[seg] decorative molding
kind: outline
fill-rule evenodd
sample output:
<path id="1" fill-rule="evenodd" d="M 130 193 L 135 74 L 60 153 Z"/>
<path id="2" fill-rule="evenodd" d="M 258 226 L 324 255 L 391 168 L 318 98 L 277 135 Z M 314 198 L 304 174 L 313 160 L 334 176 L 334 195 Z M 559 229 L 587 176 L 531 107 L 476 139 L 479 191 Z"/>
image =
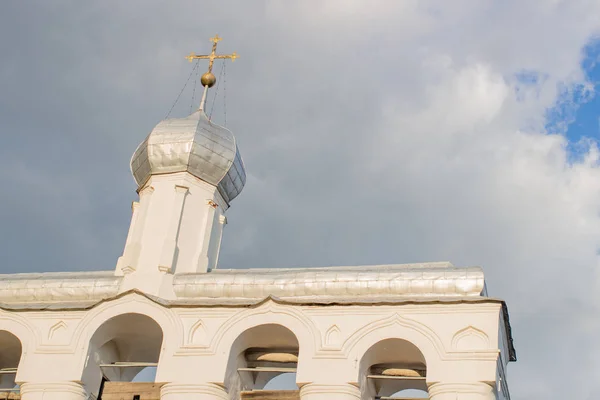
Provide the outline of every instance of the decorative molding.
<path id="1" fill-rule="evenodd" d="M 136 268 L 132 267 L 134 266 L 126 265 L 121 268 L 121 272 L 122 271 L 124 275 L 127 275 L 131 273 L 135 272 Z"/>
<path id="2" fill-rule="evenodd" d="M 181 185 L 175 185 L 174 187 L 176 192 L 178 193 L 185 194 L 189 191 L 189 187 Z"/>
<path id="3" fill-rule="evenodd" d="M 398 325 L 414 332 L 419 336 L 424 338 L 430 344 L 437 354 L 439 358 L 444 359 L 447 353 L 442 341 L 435 331 L 418 321 L 404 317 L 396 313 L 380 320 L 368 323 L 354 333 L 343 343 L 342 350 L 343 354 L 348 354 L 361 340 L 371 333 L 394 325 Z M 397 334 L 388 338 L 396 338 L 406 340 L 417 346 L 426 358 L 428 356 L 422 347 L 421 349 L 418 344 L 408 339 L 400 332 Z"/>
<path id="4" fill-rule="evenodd" d="M 77 326 L 86 314 L 76 311 L 75 312 L 65 313 L 58 315 L 54 313 L 32 313 L 31 316 L 32 323 L 40 330 L 40 338 L 38 346 L 33 350 L 37 354 L 74 354 L 76 351 L 73 334 Z"/>
<path id="5" fill-rule="evenodd" d="M 378 330 L 386 328 L 394 325 L 398 325 L 411 331 L 427 341 L 419 343 L 413 340 L 406 334 L 402 334 L 401 330 L 387 338 L 396 338 L 406 340 L 415 345 L 422 353 L 425 358 L 427 364 L 432 364 L 430 358 L 435 355 L 439 360 L 446 361 L 454 360 L 489 361 L 495 362 L 499 353 L 499 349 L 460 351 L 447 349 L 438 334 L 433 330 L 421 322 L 404 317 L 394 312 L 394 314 L 380 320 L 368 323 L 358 330 L 345 340 L 338 355 L 333 354 L 325 349 L 320 350 L 316 353 L 315 358 L 343 358 L 347 357 L 354 347 L 368 335 Z M 429 344 L 434 353 L 427 352 L 425 346 Z"/>
<path id="6" fill-rule="evenodd" d="M 451 345 L 453 350 L 461 351 L 486 350 L 490 349 L 490 343 L 489 336 L 485 332 L 470 325 L 460 330 L 454 334 Z"/>
<path id="7" fill-rule="evenodd" d="M 210 352 L 214 354 L 221 345 L 222 340 L 226 333 L 234 331 L 230 329 L 240 322 L 247 320 L 252 317 L 263 315 L 290 317 L 298 321 L 309 333 L 313 340 L 312 343 L 299 343 L 302 349 L 310 354 L 318 348 L 321 335 L 319 331 L 312 321 L 299 310 L 296 308 L 291 308 L 280 305 L 271 300 L 269 300 L 258 307 L 245 310 L 234 315 L 222 324 L 212 338 L 209 348 Z M 277 318 L 264 318 L 264 322 L 255 326 L 266 324 L 280 324 L 293 332 L 299 342 L 303 336 L 294 331 L 294 328 L 286 325 L 284 321 L 277 321 Z M 236 333 L 236 337 L 253 326 L 247 328 Z"/>
<path id="8" fill-rule="evenodd" d="M 139 191 L 139 196 L 141 197 L 148 194 L 148 195 L 153 193 L 155 189 L 154 188 L 153 186 L 146 186 Z"/>
<path id="9" fill-rule="evenodd" d="M 203 346 L 205 347 L 208 338 L 206 329 L 203 322 L 200 318 L 190 329 L 188 335 L 188 344 L 192 345 Z"/>
<path id="10" fill-rule="evenodd" d="M 335 349 L 339 349 L 341 344 L 341 332 L 338 326 L 334 324 L 327 330 L 325 334 L 324 347 Z"/>
<path id="11" fill-rule="evenodd" d="M 0 309 L 11 312 L 24 311 L 85 311 L 130 294 L 134 293 L 144 297 L 154 303 L 166 308 L 193 307 L 198 309 L 207 310 L 216 307 L 231 309 L 243 307 L 257 307 L 271 301 L 283 306 L 312 307 L 316 305 L 336 306 L 338 310 L 347 309 L 351 311 L 325 313 L 329 316 L 355 314 L 354 310 L 361 308 L 366 309 L 396 310 L 398 305 L 411 312 L 407 314 L 429 314 L 445 310 L 445 314 L 465 314 L 470 312 L 471 308 L 464 310 L 458 310 L 452 307 L 443 308 L 449 306 L 471 306 L 475 313 L 478 307 L 485 309 L 481 313 L 498 310 L 498 306 L 504 308 L 504 301 L 493 298 L 487 298 L 433 299 L 413 300 L 401 298 L 383 300 L 373 299 L 369 302 L 333 300 L 316 297 L 301 297 L 297 298 L 289 297 L 282 298 L 271 295 L 258 298 L 228 298 L 224 299 L 216 298 L 186 299 L 162 299 L 148 295 L 137 289 L 133 288 L 93 302 L 75 303 L 52 303 L 52 308 L 43 303 L 23 304 L 12 304 L 0 301 Z M 309 311 L 309 309 L 303 308 L 303 312 L 308 315 L 320 315 Z M 422 306 L 419 312 L 413 312 L 415 305 Z M 380 311 L 379 314 L 389 314 L 389 311 Z M 366 312 L 355 315 L 374 315 Z M 115 279 L 123 279 L 120 275 Z M 181 277 L 175 276 L 175 280 Z M 179 286 L 184 286 L 181 282 Z"/>
<path id="12" fill-rule="evenodd" d="M 164 273 L 170 273 L 172 269 L 170 266 L 160 265 L 157 268 L 159 272 Z"/>
<path id="13" fill-rule="evenodd" d="M 471 361 L 483 361 L 496 362 L 499 356 L 500 352 L 498 349 L 491 349 L 489 350 L 478 350 L 456 351 L 449 351 L 446 355 L 442 360 L 448 360 Z"/>
<path id="14" fill-rule="evenodd" d="M 328 308 L 306 308 L 304 312 L 308 315 L 344 316 L 349 315 L 369 316 L 380 315 L 388 315 L 397 311 L 397 306 L 402 304 L 402 314 L 430 314 L 434 313 L 447 314 L 488 314 L 491 312 L 498 312 L 501 307 L 502 302 L 498 299 L 478 297 L 480 298 L 463 298 L 458 301 L 433 299 L 429 300 L 425 299 L 418 300 L 401 298 L 394 301 L 389 301 L 373 302 L 369 304 L 359 303 L 341 303 L 339 308 L 335 311 Z M 372 305 L 377 305 L 377 310 L 373 309 Z"/>
<path id="15" fill-rule="evenodd" d="M 53 340 L 61 339 L 56 337 L 58 336 L 64 336 L 67 330 L 67 324 L 63 321 L 61 320 L 51 326 L 48 332 L 48 340 L 52 341 Z"/>
<path id="16" fill-rule="evenodd" d="M 199 309 L 197 308 L 177 308 L 173 310 L 175 310 L 177 315 L 183 318 L 191 318 L 189 317 L 197 318 L 201 315 L 203 319 L 212 318 L 228 318 L 237 312 L 233 309 L 228 308 L 226 309 L 204 308 Z"/>

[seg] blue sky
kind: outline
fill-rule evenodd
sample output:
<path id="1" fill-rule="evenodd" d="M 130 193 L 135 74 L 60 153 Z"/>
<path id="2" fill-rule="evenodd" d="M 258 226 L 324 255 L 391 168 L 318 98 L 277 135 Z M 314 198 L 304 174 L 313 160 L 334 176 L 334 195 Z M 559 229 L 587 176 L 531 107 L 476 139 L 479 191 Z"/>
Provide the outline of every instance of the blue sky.
<path id="1" fill-rule="evenodd" d="M 564 92 L 556 99 L 555 106 L 546 109 L 546 131 L 551 134 L 558 133 L 565 135 L 568 141 L 567 148 L 567 156 L 570 161 L 575 163 L 588 153 L 590 141 L 594 143 L 600 141 L 600 96 L 598 92 L 600 88 L 600 40 L 591 40 L 581 51 L 581 67 L 585 80 L 585 84 L 580 82 L 573 85 L 567 85 L 563 82 L 559 82 L 559 91 Z M 541 88 L 548 78 L 544 73 L 521 71 L 516 76 L 520 84 L 530 87 Z M 190 82 L 186 87 L 174 108 L 174 114 L 185 115 L 193 98 L 194 82 Z M 291 389 L 296 387 L 294 380 L 295 374 L 285 374 L 271 381 L 267 387 L 271 389 Z M 210 94 L 208 101 L 208 110 L 212 108 L 213 100 L 219 113 L 223 113 L 219 107 L 222 100 L 222 92 Z M 416 390 L 402 395 L 411 395 L 415 397 L 428 397 Z M 146 373 L 140 374 L 141 379 L 151 379 L 153 375 Z M 521 398 L 518 392 L 513 398 Z M 223 115 L 215 115 L 219 120 Z M 215 67 L 220 70 L 218 63 Z M 195 100 L 199 97 L 196 92 Z M 191 64 L 188 69 L 193 70 Z M 491 281 L 491 286 L 496 285 Z"/>
<path id="2" fill-rule="evenodd" d="M 507 300 L 519 361 L 508 368 L 512 400 L 576 398 L 580 400 L 597 400 L 600 371 L 600 258 L 600 166 L 582 161 L 591 152 L 580 138 L 599 139 L 600 96 L 592 95 L 590 82 L 599 91 L 600 3 L 596 0 L 372 1 L 342 0 L 285 2 L 276 0 L 203 2 L 143 0 L 82 2 L 30 0 L 26 2 L 0 2 L 0 131 L 3 141 L 0 150 L 0 269 L 2 273 L 114 269 L 129 227 L 131 201 L 138 199 L 128 165 L 133 151 L 170 108 L 193 67 L 183 56 L 208 50 L 215 32 L 225 39 L 218 46 L 222 52 L 236 51 L 241 59 L 227 65 L 227 124 L 235 135 L 248 172 L 247 184 L 230 209 L 219 262 L 221 268 L 317 266 L 449 261 L 458 266 L 483 266 L 490 295 Z M 517 77 L 520 84 L 530 86 L 533 95 L 520 103 L 512 96 L 517 87 L 505 77 Z M 185 115 L 190 105 L 189 86 L 172 115 Z M 222 122 L 221 100 L 218 96 L 214 115 Z"/>
<path id="3" fill-rule="evenodd" d="M 583 139 L 590 139 L 594 142 L 600 141 L 600 97 L 597 93 L 600 89 L 600 40 L 595 39 L 582 50 L 582 58 L 581 65 L 589 85 L 578 85 L 570 88 L 571 92 L 567 101 L 548 110 L 548 123 L 547 128 L 550 132 L 566 130 L 565 134 L 569 142 L 569 148 L 572 157 L 577 158 L 582 148 L 577 144 Z M 561 125 L 566 123 L 566 126 Z"/>

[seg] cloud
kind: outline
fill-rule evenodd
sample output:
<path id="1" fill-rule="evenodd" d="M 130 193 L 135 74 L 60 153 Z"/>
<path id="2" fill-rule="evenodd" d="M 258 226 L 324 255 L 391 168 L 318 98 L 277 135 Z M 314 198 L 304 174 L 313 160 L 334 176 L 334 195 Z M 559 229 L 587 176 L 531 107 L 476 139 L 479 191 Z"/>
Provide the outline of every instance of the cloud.
<path id="1" fill-rule="evenodd" d="M 598 270 L 600 182 L 597 147 L 584 137 L 574 158 L 561 128 L 549 123 L 548 109 L 576 108 L 579 100 L 572 93 L 582 87 L 595 94 L 581 66 L 586 46 L 598 37 L 600 8 L 596 1 L 480 2 L 378 1 L 333 1 L 323 2 L 204 2 L 140 2 L 25 6 L 2 5 L 0 33 L 8 38 L 0 46 L 7 61 L 1 64 L 0 128 L 4 134 L 2 183 L 13 190 L 4 191 L 0 221 L 6 234 L 0 244 L 7 272 L 58 269 L 111 269 L 122 248 L 129 221 L 129 202 L 136 197 L 128 168 L 130 154 L 157 121 L 165 115 L 192 68 L 180 58 L 207 48 L 207 38 L 217 33 L 225 38 L 219 49 L 238 52 L 242 58 L 227 67 L 227 123 L 236 135 L 249 173 L 246 188 L 230 209 L 220 264 L 225 268 L 366 264 L 450 260 L 456 265 L 483 265 L 491 294 L 508 300 L 520 360 L 508 369 L 512 398 L 593 398 L 590 384 L 600 372 L 598 361 Z M 215 120 L 224 121 L 222 90 L 216 98 Z M 189 90 L 174 111 L 180 115 L 190 109 Z"/>

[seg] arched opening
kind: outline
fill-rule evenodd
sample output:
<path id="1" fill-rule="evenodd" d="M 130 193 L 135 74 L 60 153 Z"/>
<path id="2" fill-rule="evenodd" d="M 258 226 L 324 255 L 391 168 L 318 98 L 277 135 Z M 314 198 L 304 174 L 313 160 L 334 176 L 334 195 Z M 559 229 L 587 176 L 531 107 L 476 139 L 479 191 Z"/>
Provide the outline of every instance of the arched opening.
<path id="1" fill-rule="evenodd" d="M 22 353 L 22 346 L 20 340 L 13 334 L 7 331 L 0 330 L 0 396 L 8 395 L 8 393 L 19 393 L 19 388 L 15 381 L 18 368 Z"/>
<path id="2" fill-rule="evenodd" d="M 114 317 L 103 323 L 97 330 L 90 341 L 87 363 L 84 372 L 83 380 L 88 390 L 97 395 L 100 400 L 104 394 L 115 392 L 120 393 L 126 398 L 134 398 L 136 393 L 157 389 L 152 385 L 159 359 L 163 340 L 163 331 L 156 321 L 146 315 L 131 313 Z M 136 382 L 125 385 L 122 382 Z"/>
<path id="3" fill-rule="evenodd" d="M 427 392 L 426 379 L 426 364 L 424 356 L 416 346 L 406 340 L 394 338 L 380 341 L 369 348 L 363 356 L 360 362 L 360 378 L 361 390 L 363 398 L 379 400 L 417 398 L 413 394 Z"/>
<path id="4" fill-rule="evenodd" d="M 242 333 L 234 342 L 231 349 L 227 371 L 226 385 L 232 398 L 252 399 L 271 398 L 277 398 L 285 393 L 297 392 L 296 375 L 299 351 L 299 343 L 294 333 L 284 326 L 273 324 L 266 324 L 251 328 Z"/>

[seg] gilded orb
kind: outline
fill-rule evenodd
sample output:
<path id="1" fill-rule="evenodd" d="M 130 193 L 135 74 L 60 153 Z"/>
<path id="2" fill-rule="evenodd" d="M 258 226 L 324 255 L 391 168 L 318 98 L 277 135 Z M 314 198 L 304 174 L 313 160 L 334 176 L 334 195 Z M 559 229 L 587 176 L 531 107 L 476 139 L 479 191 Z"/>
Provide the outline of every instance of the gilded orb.
<path id="1" fill-rule="evenodd" d="M 205 72 L 201 77 L 201 84 L 206 87 L 207 85 L 210 89 L 216 82 L 216 78 L 215 75 L 210 72 Z"/>

